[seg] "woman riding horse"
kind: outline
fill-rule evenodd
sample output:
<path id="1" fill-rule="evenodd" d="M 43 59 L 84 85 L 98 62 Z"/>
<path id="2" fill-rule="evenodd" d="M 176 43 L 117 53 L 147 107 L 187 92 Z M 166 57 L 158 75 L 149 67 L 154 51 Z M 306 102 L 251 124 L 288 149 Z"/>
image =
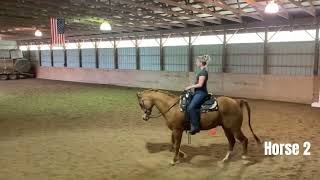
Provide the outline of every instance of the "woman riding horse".
<path id="1" fill-rule="evenodd" d="M 194 94 L 192 99 L 190 103 L 187 108 L 187 112 L 189 113 L 189 117 L 191 118 L 191 127 L 190 134 L 193 135 L 199 132 L 200 132 L 200 110 L 201 106 L 208 94 L 207 87 L 208 73 L 206 69 L 207 65 L 210 60 L 210 56 L 208 55 L 203 55 L 205 56 L 200 56 L 197 58 L 196 65 L 200 68 L 200 72 L 196 74 L 196 81 L 194 85 L 189 86 L 184 89 L 187 90 L 195 88 L 194 89 Z"/>
<path id="2" fill-rule="evenodd" d="M 247 153 L 248 139 L 241 130 L 243 118 L 243 108 L 246 107 L 248 115 L 248 124 L 252 134 L 257 143 L 261 143 L 260 139 L 255 135 L 251 126 L 251 112 L 249 104 L 246 100 L 240 99 L 234 99 L 223 96 L 217 98 L 217 103 L 220 105 L 218 110 L 201 114 L 201 119 L 199 108 L 204 99 L 207 95 L 207 86 L 208 74 L 205 68 L 210 59 L 209 56 L 202 56 L 197 58 L 197 65 L 201 70 L 198 74 L 196 84 L 188 87 L 185 89 L 190 89 L 195 88 L 195 96 L 187 109 L 188 109 L 191 115 L 192 125 L 192 133 L 194 134 L 202 130 L 208 130 L 220 126 L 222 127 L 229 143 L 227 155 L 221 161 L 226 162 L 230 157 L 234 147 L 236 139 L 240 141 L 243 147 L 242 158 L 247 160 Z M 185 113 L 180 111 L 179 102 L 179 96 L 174 95 L 165 91 L 150 89 L 152 90 L 146 90 L 137 93 L 138 102 L 140 107 L 143 112 L 143 120 L 147 121 L 155 116 L 151 116 L 153 107 L 156 107 L 160 112 L 159 116 L 163 116 L 169 129 L 172 130 L 171 140 L 172 144 L 172 148 L 174 151 L 174 156 L 171 164 L 174 165 L 179 161 L 183 154 L 180 150 L 181 140 L 183 132 L 185 129 Z"/>

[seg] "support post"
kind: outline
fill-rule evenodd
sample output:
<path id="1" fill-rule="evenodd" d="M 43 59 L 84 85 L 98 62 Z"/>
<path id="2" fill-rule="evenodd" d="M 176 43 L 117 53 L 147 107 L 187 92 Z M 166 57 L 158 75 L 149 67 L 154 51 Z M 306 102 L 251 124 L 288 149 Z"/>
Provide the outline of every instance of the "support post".
<path id="1" fill-rule="evenodd" d="M 165 67 L 164 64 L 165 66 L 164 61 L 164 54 L 163 41 L 162 34 L 160 37 L 160 70 L 163 71 L 165 70 Z"/>
<path id="2" fill-rule="evenodd" d="M 139 70 L 140 70 L 141 66 L 140 68 L 140 49 L 138 45 L 138 41 L 136 38 L 135 42 L 136 56 L 136 69 Z"/>
<path id="3" fill-rule="evenodd" d="M 318 71 L 319 65 L 319 22 L 317 19 L 316 28 L 316 32 L 315 45 L 314 60 L 313 77 L 313 89 L 314 99 L 316 99 L 316 101 L 310 105 L 313 107 L 317 107 L 320 108 L 320 82 L 319 69 Z"/>
<path id="4" fill-rule="evenodd" d="M 55 66 L 54 65 L 54 61 L 53 54 L 52 44 L 50 47 L 50 53 L 51 63 L 51 67 Z"/>
<path id="5" fill-rule="evenodd" d="M 264 43 L 264 47 L 263 62 L 263 74 L 268 74 L 268 52 L 269 54 L 268 47 L 268 27 L 266 27 L 265 32 Z"/>
<path id="6" fill-rule="evenodd" d="M 192 42 L 191 33 L 189 33 L 188 46 L 188 63 L 189 69 L 188 67 L 189 72 L 193 72 L 194 71 L 193 56 L 193 49 Z"/>
<path id="7" fill-rule="evenodd" d="M 31 61 L 31 56 L 30 45 L 28 45 L 27 48 L 27 53 L 28 51 L 27 57 L 28 55 L 28 61 Z"/>
<path id="8" fill-rule="evenodd" d="M 64 56 L 64 67 L 67 67 L 67 54 L 66 45 L 63 46 Z"/>
<path id="9" fill-rule="evenodd" d="M 316 27 L 316 31 L 315 46 L 314 59 L 314 63 L 313 74 L 314 76 L 318 76 L 319 74 L 318 70 L 319 64 L 319 21 L 317 21 Z"/>
<path id="10" fill-rule="evenodd" d="M 38 46 L 38 50 L 39 62 L 39 66 L 42 66 L 42 57 L 40 56 L 42 56 L 41 52 L 41 48 L 42 47 Z"/>
<path id="11" fill-rule="evenodd" d="M 79 67 L 82 68 L 82 51 L 80 43 L 78 43 L 79 57 Z"/>
<path id="12" fill-rule="evenodd" d="M 116 41 L 114 38 L 114 44 L 113 42 L 114 48 L 114 67 L 115 69 L 119 69 L 118 63 L 119 65 L 118 60 L 118 51 Z"/>
<path id="13" fill-rule="evenodd" d="M 99 68 L 100 63 L 99 60 L 99 51 L 98 44 L 95 40 L 94 44 L 95 48 L 95 66 L 98 70 Z"/>
<path id="14" fill-rule="evenodd" d="M 222 55 L 222 72 L 225 73 L 227 72 L 227 41 L 226 34 L 226 30 L 224 30 L 223 41 L 223 47 L 222 52 L 223 50 Z"/>

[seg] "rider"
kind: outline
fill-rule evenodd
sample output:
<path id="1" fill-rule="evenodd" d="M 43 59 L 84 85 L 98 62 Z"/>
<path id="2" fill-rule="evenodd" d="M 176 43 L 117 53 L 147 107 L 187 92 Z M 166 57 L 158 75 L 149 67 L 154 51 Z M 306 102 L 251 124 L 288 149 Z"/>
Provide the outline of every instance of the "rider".
<path id="1" fill-rule="evenodd" d="M 196 76 L 196 81 L 194 85 L 189 86 L 184 89 L 187 90 L 195 88 L 194 89 L 194 95 L 190 103 L 187 108 L 187 112 L 189 113 L 191 120 L 191 127 L 190 134 L 193 135 L 199 132 L 200 132 L 200 109 L 203 102 L 206 97 L 207 97 L 208 93 L 207 88 L 208 72 L 206 69 L 207 65 L 210 60 L 210 56 L 208 55 L 203 55 L 205 56 L 201 56 L 197 57 L 196 64 L 200 69 L 200 71 Z"/>

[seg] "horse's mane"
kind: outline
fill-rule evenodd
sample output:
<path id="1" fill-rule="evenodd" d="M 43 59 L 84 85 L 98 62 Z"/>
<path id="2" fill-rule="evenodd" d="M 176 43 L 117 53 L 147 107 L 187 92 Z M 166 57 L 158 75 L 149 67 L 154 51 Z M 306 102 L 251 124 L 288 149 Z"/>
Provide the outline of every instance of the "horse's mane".
<path id="1" fill-rule="evenodd" d="M 173 98 L 176 98 L 177 96 L 173 94 L 168 91 L 157 89 L 149 89 L 142 92 L 159 92 L 167 95 Z"/>

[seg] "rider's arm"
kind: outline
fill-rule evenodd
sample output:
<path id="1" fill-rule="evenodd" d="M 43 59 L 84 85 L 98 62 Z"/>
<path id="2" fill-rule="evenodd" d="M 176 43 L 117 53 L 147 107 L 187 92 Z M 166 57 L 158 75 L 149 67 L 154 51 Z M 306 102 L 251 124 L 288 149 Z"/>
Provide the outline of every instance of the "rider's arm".
<path id="1" fill-rule="evenodd" d="M 202 87 L 205 81 L 206 77 L 207 76 L 199 76 L 199 80 L 198 83 L 187 87 L 186 90 L 194 88 L 198 88 Z"/>

